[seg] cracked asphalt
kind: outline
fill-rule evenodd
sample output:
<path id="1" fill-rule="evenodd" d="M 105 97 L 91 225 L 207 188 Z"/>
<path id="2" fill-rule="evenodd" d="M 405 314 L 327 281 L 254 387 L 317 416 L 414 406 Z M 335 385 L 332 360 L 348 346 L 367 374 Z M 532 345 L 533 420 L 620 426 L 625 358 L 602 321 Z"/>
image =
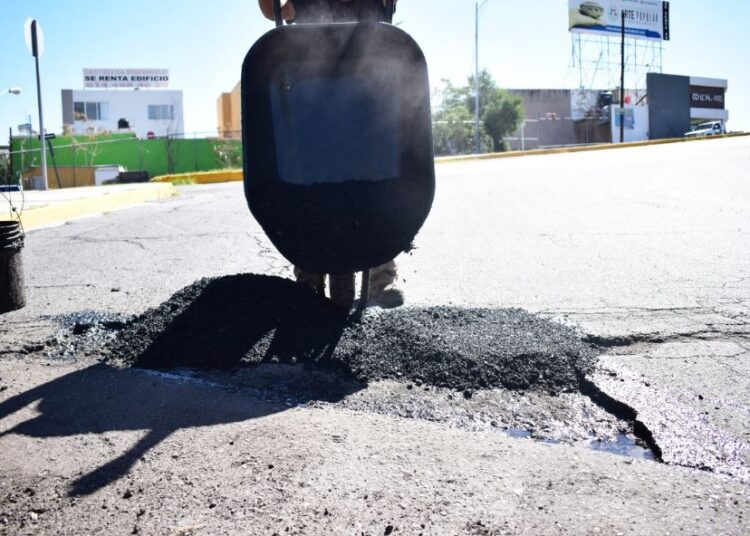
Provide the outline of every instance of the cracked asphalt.
<path id="1" fill-rule="evenodd" d="M 247 210 L 240 184 L 182 188 L 179 198 L 30 233 L 25 249 L 29 307 L 0 317 L 0 533 L 165 533 L 335 533 L 470 534 L 747 534 L 750 530 L 750 253 L 750 138 L 736 138 L 650 147 L 439 165 L 436 205 L 412 252 L 398 259 L 410 307 L 522 309 L 575 330 L 600 356 L 584 390 L 557 395 L 535 390 L 482 389 L 469 398 L 450 388 L 391 378 L 366 384 L 289 365 L 211 372 L 180 369 L 160 373 L 102 366 L 97 345 L 116 336 L 117 329 L 81 326 L 79 337 L 60 318 L 109 318 L 120 322 L 165 302 L 177 291 L 203 278 L 249 273 L 291 277 L 291 266 L 275 252 Z M 335 386 L 337 397 L 321 397 Z"/>

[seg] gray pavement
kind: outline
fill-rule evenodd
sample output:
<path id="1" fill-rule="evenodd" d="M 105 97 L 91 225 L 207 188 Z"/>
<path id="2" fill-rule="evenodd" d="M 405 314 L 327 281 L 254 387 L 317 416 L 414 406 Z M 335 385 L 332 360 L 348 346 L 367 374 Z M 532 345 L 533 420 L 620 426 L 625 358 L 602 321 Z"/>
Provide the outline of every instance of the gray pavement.
<path id="1" fill-rule="evenodd" d="M 42 190 L 26 190 L 22 192 L 14 192 L 7 194 L 16 205 L 23 205 L 25 209 L 31 210 L 49 206 L 57 206 L 74 201 L 78 201 L 142 189 L 158 189 L 158 185 L 147 183 L 133 183 L 129 184 L 114 184 L 103 186 L 96 186 L 56 189 Z"/>
<path id="2" fill-rule="evenodd" d="M 34 414 L 23 406 L 0 421 L 0 448 L 9 454 L 0 465 L 0 482 L 17 498 L 1 507 L 9 532 L 86 532 L 115 527 L 165 533 L 244 533 L 249 523 L 269 534 L 292 527 L 291 533 L 384 533 L 390 522 L 403 533 L 534 534 L 628 533 L 745 534 L 749 529 L 750 403 L 748 386 L 750 290 L 750 140 L 737 138 L 696 143 L 439 165 L 436 206 L 412 253 L 399 259 L 409 304 L 523 308 L 571 326 L 602 348 L 598 371 L 588 378 L 600 395 L 627 408 L 652 436 L 666 465 L 560 444 L 550 445 L 518 438 L 466 421 L 523 424 L 525 418 L 485 406 L 463 406 L 461 419 L 440 416 L 450 411 L 436 402 L 431 412 L 411 412 L 397 386 L 375 384 L 337 405 L 289 410 L 277 404 L 271 417 L 246 420 L 242 412 L 262 412 L 268 403 L 242 388 L 234 394 L 180 377 L 156 379 L 161 395 L 146 394 L 147 373 L 121 372 L 113 385 L 130 385 L 182 423 L 120 477 L 69 505 L 71 479 L 121 456 L 161 419 L 107 428 L 108 406 L 85 417 L 99 424 L 56 433 L 4 433 Z M 138 314 L 200 278 L 250 272 L 291 277 L 291 266 L 277 255 L 247 210 L 240 184 L 182 188 L 180 198 L 29 234 L 26 251 L 30 306 L 0 319 L 0 401 L 69 374 L 80 374 L 83 393 L 91 383 L 88 360 L 46 366 L 47 343 L 60 329 L 53 316 L 93 309 L 114 314 Z M 237 416 L 197 425 L 182 415 L 193 412 L 189 399 L 208 408 L 246 406 Z M 116 501 L 131 488 L 150 510 L 163 501 L 165 512 L 152 518 Z M 23 496 L 24 485 L 36 490 L 43 487 L 42 512 L 34 514 L 35 499 Z M 240 454 L 228 454 L 223 440 L 251 441 Z M 547 419 L 546 426 L 574 407 L 591 414 L 580 399 Z M 42 409 L 52 426 L 66 416 Z M 265 475 L 269 464 L 280 468 L 276 481 Z M 48 400 L 61 400 L 54 390 L 41 388 Z M 541 396 L 531 404 L 554 406 Z M 109 505 L 106 520 L 100 517 L 102 503 Z M 285 504 L 269 511 L 267 505 L 280 501 Z M 283 461 L 268 462 L 271 451 Z M 383 408 L 383 397 L 396 397 Z"/>
<path id="3" fill-rule="evenodd" d="M 411 300 L 515 306 L 566 318 L 587 332 L 608 337 L 662 336 L 710 332 L 715 325 L 718 330 L 747 332 L 748 300 L 750 188 L 750 143 L 745 137 L 694 144 L 680 144 L 443 165 L 438 168 L 440 181 L 433 213 L 417 242 L 418 251 L 402 260 Z"/>
<path id="4" fill-rule="evenodd" d="M 14 220 L 20 217 L 23 226 L 27 231 L 59 225 L 77 219 L 97 216 L 124 208 L 130 208 L 142 204 L 172 197 L 176 191 L 170 183 L 134 183 L 89 187 L 11 192 L 0 194 L 0 205 L 4 209 L 0 214 L 0 218 Z"/>
<path id="5" fill-rule="evenodd" d="M 4 396 L 22 396 L 9 402 L 20 409 L 2 421 L 2 469 L 0 473 L 0 532 L 7 534 L 296 534 L 415 534 L 497 535 L 620 534 L 747 534 L 749 504 L 747 485 L 714 475 L 560 445 L 550 445 L 491 432 L 469 432 L 421 420 L 395 418 L 330 408 L 306 409 L 261 402 L 242 391 L 232 392 L 196 382 L 181 382 L 140 371 L 2 362 L 0 375 L 8 387 Z M 123 472 L 123 477 L 100 488 L 103 468 Z M 40 397 L 38 406 L 23 406 Z"/>

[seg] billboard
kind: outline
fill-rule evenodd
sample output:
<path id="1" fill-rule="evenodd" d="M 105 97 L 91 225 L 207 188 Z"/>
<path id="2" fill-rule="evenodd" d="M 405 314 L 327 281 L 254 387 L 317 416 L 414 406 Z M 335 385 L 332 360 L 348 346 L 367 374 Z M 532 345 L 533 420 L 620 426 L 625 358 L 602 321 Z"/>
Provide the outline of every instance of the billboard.
<path id="1" fill-rule="evenodd" d="M 169 69 L 83 69 L 84 88 L 161 88 L 168 87 L 169 81 Z"/>
<path id="2" fill-rule="evenodd" d="M 621 16 L 624 11 L 626 17 L 625 32 L 628 37 L 655 40 L 669 40 L 669 21 L 670 17 L 669 2 L 658 0 L 569 0 L 569 31 L 577 33 L 586 33 L 602 35 L 620 35 L 622 22 Z"/>

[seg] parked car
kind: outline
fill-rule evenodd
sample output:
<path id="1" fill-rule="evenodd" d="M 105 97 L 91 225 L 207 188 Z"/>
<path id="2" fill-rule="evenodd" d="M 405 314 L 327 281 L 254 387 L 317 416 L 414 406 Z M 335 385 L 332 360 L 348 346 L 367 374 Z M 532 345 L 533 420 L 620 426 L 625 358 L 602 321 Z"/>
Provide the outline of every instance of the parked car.
<path id="1" fill-rule="evenodd" d="M 708 136 L 721 135 L 726 133 L 726 129 L 723 121 L 714 121 L 710 122 L 702 123 L 694 127 L 689 132 L 685 133 L 685 137 L 704 137 Z"/>

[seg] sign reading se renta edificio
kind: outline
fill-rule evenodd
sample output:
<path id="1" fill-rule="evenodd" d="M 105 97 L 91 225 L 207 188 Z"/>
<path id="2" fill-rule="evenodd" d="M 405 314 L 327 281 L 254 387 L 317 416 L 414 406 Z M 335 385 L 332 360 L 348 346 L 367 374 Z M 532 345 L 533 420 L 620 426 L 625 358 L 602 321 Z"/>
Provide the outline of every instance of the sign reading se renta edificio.
<path id="1" fill-rule="evenodd" d="M 84 88 L 149 88 L 168 87 L 169 81 L 169 69 L 83 69 L 84 84 Z"/>

